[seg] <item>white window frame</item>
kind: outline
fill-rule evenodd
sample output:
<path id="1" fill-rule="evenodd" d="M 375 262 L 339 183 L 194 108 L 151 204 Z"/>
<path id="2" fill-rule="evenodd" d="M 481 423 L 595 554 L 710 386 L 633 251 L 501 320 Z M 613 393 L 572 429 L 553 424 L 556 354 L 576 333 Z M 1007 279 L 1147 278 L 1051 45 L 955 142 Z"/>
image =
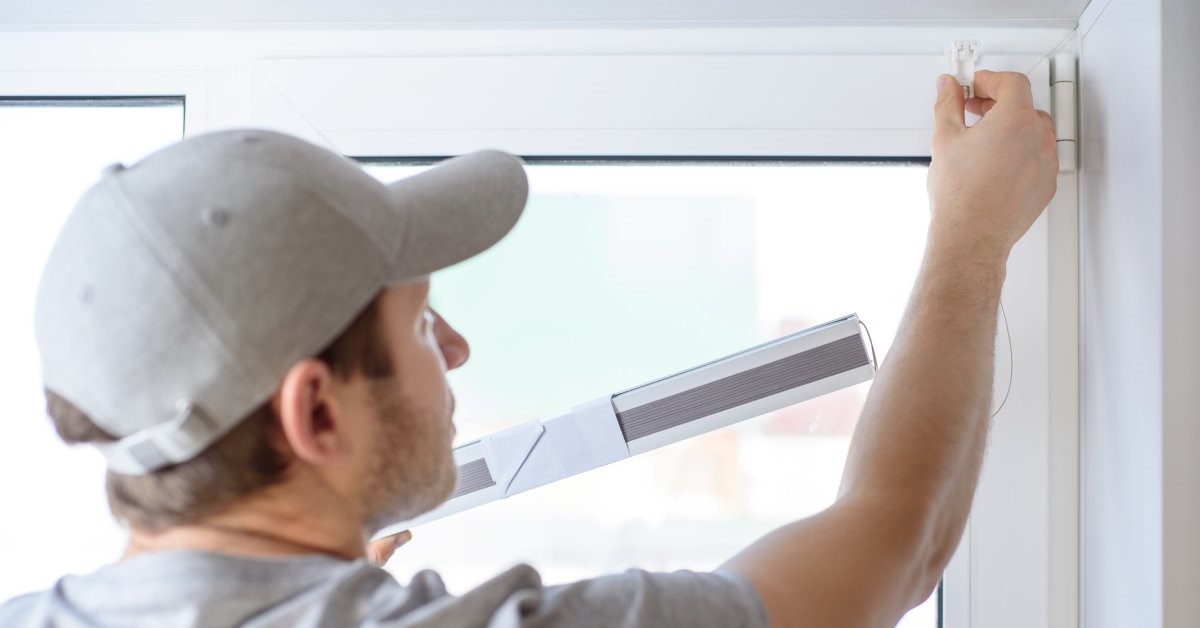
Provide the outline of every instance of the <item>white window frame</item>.
<path id="1" fill-rule="evenodd" d="M 292 31 L 7 33 L 0 43 L 0 94 L 11 96 L 103 96 L 184 95 L 187 136 L 233 125 L 282 129 L 353 156 L 450 156 L 487 146 L 538 156 L 928 157 L 934 76 L 946 68 L 940 51 L 954 38 L 983 41 L 981 67 L 1021 71 L 1030 75 L 1038 107 L 1050 109 L 1048 58 L 1073 32 L 1059 28 L 897 27 L 673 28 L 627 30 L 590 28 L 451 30 Z M 1004 300 L 1014 345 L 1013 391 L 992 429 L 989 455 L 965 539 L 945 575 L 944 626 L 1077 626 L 1078 574 L 1077 196 L 1075 175 L 1063 175 L 1050 209 L 1012 253 Z M 997 353 L 998 387 L 1002 395 L 1010 368 L 1002 332 Z"/>

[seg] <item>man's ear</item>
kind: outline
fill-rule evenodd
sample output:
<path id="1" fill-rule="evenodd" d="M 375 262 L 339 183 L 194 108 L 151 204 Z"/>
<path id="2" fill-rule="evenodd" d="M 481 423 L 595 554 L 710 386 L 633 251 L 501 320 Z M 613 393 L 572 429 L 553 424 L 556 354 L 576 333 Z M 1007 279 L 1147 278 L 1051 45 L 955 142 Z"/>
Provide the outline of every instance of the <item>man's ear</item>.
<path id="1" fill-rule="evenodd" d="M 335 394 L 338 384 L 327 364 L 318 359 L 305 359 L 292 366 L 287 373 L 279 390 L 273 400 L 285 440 L 299 459 L 316 466 L 335 464 L 346 460 L 350 454 L 350 445 L 346 430 L 344 410 Z"/>

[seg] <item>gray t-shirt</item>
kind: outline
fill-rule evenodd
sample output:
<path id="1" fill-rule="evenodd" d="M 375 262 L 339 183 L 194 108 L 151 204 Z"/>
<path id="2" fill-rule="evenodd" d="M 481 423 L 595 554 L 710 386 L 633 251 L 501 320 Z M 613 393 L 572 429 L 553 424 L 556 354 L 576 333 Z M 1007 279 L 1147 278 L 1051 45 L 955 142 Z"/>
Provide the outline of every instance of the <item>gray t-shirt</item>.
<path id="1" fill-rule="evenodd" d="M 0 605 L 0 626 L 11 628 L 226 626 L 266 627 L 435 626 L 505 628 L 563 626 L 609 627 L 664 626 L 765 627 L 767 623 L 760 599 L 751 586 L 737 574 L 690 572 L 656 573 L 634 570 L 560 586 L 543 586 L 539 575 L 531 566 L 517 565 L 462 596 L 449 596 L 439 575 L 429 570 L 417 574 L 408 586 L 401 586 L 388 573 L 361 560 L 352 562 L 319 555 L 285 558 L 259 558 L 188 551 L 146 553 L 82 576 L 65 576 L 50 590 L 21 596 Z"/>

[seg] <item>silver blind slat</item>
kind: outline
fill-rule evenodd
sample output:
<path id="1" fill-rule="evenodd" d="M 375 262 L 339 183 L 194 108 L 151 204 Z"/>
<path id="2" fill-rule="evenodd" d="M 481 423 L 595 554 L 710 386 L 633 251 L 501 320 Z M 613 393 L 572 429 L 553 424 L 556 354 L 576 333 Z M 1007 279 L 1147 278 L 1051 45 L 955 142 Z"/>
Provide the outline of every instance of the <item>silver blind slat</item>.
<path id="1" fill-rule="evenodd" d="M 791 356 L 640 406 L 616 414 L 626 442 L 647 436 L 791 389 L 869 364 L 869 359 L 860 337 L 855 335 Z"/>
<path id="2" fill-rule="evenodd" d="M 458 467 L 458 479 L 457 484 L 449 499 L 494 486 L 495 482 L 484 459 L 479 459 L 464 464 Z"/>

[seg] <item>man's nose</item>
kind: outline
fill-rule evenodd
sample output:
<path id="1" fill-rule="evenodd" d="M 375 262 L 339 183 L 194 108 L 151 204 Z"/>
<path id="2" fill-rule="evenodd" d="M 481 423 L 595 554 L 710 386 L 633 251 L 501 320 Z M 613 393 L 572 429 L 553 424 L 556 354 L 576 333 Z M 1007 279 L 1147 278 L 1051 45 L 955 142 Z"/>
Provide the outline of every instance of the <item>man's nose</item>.
<path id="1" fill-rule="evenodd" d="M 468 360 L 470 352 L 469 344 L 464 337 L 434 310 L 435 324 L 435 335 L 449 371 L 461 366 Z"/>

